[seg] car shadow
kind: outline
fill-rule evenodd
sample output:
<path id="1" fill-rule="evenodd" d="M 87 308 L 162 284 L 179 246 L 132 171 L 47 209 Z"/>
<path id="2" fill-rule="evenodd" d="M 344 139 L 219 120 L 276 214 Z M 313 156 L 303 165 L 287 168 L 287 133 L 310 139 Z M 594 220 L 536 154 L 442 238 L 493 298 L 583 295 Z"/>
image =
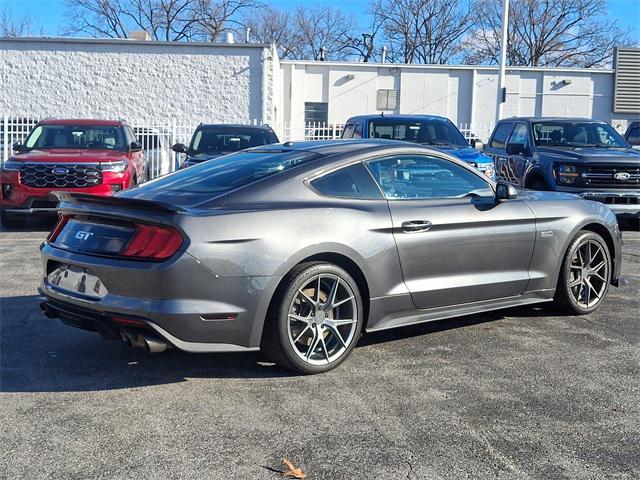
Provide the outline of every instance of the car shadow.
<path id="1" fill-rule="evenodd" d="M 556 316 L 564 316 L 567 315 L 552 308 L 551 304 L 540 306 L 544 304 L 533 306 L 528 306 L 516 307 L 466 316 L 428 322 L 380 331 L 371 332 L 362 337 L 358 344 L 358 347 L 406 339 L 414 337 L 486 323 L 502 320 L 509 317 L 530 318 Z"/>
<path id="2" fill-rule="evenodd" d="M 271 378 L 300 376 L 269 362 L 260 352 L 217 354 L 194 354 L 173 350 L 160 354 L 148 354 L 140 349 L 132 348 L 119 341 L 106 341 L 96 334 L 68 327 L 58 320 L 46 318 L 39 310 L 37 296 L 0 297 L 0 317 L 2 321 L 0 335 L 0 392 L 49 392 L 96 391 L 131 388 L 184 382 L 191 378 Z M 387 342 L 498 320 L 508 316 L 545 316 L 543 309 L 519 308 L 514 309 L 434 322 L 367 334 L 361 338 L 358 347 Z"/>
<path id="3" fill-rule="evenodd" d="M 50 232 L 57 220 L 57 215 L 43 215 L 41 216 L 34 216 L 27 219 L 25 226 L 18 228 L 7 228 L 1 225 L 0 226 L 0 232 Z"/>

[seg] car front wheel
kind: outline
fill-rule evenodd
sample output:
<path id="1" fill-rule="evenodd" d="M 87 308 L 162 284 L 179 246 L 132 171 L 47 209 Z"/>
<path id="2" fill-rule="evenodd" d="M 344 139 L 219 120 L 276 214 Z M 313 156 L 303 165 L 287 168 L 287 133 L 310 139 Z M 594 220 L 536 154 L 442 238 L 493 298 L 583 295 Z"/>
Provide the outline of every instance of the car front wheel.
<path id="1" fill-rule="evenodd" d="M 357 284 L 345 270 L 333 264 L 321 262 L 313 262 L 300 265 L 287 275 L 277 293 L 266 323 L 261 348 L 270 358 L 283 367 L 306 374 L 320 373 L 333 369 L 345 360 L 359 339 L 363 322 L 363 308 L 361 296 Z"/>
<path id="2" fill-rule="evenodd" d="M 599 305 L 605 296 L 608 290 L 612 262 L 609 250 L 603 238 L 595 232 L 587 231 L 580 231 L 572 241 L 567 249 L 561 269 L 555 297 L 555 303 L 564 310 L 577 315 L 587 314 L 594 311 Z"/>

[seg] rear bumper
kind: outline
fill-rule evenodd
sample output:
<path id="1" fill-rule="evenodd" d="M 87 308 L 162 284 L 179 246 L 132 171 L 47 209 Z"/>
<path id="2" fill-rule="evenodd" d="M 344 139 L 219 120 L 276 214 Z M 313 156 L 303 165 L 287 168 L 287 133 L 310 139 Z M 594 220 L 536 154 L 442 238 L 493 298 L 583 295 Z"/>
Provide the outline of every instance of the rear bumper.
<path id="1" fill-rule="evenodd" d="M 105 339 L 122 339 L 123 331 L 131 332 L 152 333 L 174 348 L 193 353 L 236 352 L 259 351 L 258 347 L 251 348 L 227 343 L 213 343 L 187 342 L 176 337 L 152 321 L 147 319 L 131 316 L 131 320 L 136 322 L 135 326 L 115 322 L 114 318 L 121 318 L 122 314 L 111 312 L 101 312 L 54 300 L 45 294 L 43 290 L 39 289 L 40 295 L 40 308 L 48 318 L 59 318 L 64 323 L 69 326 L 98 333 Z"/>
<path id="2" fill-rule="evenodd" d="M 272 285 L 277 283 L 273 277 L 222 277 L 214 274 L 187 253 L 181 253 L 167 262 L 152 263 L 84 255 L 59 249 L 44 243 L 41 248 L 44 272 L 40 289 L 44 304 L 56 306 L 60 309 L 81 313 L 89 319 L 81 324 L 95 326 L 92 322 L 103 322 L 114 315 L 142 319 L 154 332 L 168 343 L 182 350 L 196 352 L 242 351 L 259 347 L 265 311 Z M 101 280 L 108 293 L 100 298 L 89 298 L 60 289 L 48 283 L 47 272 L 60 263 L 86 268 Z M 228 314 L 236 316 L 230 320 Z"/>

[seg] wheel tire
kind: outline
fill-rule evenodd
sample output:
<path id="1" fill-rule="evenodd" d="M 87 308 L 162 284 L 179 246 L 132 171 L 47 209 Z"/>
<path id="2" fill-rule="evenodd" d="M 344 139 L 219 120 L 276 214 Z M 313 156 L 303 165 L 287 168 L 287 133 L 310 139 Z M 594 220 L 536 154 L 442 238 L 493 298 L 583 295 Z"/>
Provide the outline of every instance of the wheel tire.
<path id="1" fill-rule="evenodd" d="M 3 227 L 12 229 L 23 228 L 26 224 L 27 219 L 23 216 L 13 216 L 3 211 L 0 211 L 0 221 Z"/>
<path id="2" fill-rule="evenodd" d="M 301 264 L 288 273 L 276 292 L 265 323 L 260 349 L 272 360 L 284 368 L 305 374 L 314 374 L 328 371 L 336 367 L 346 359 L 359 339 L 363 324 L 363 306 L 360 292 L 354 279 L 343 269 L 333 264 L 324 262 L 311 262 Z M 329 304 L 334 282 L 338 282 L 331 304 L 339 303 L 333 309 Z M 346 322 L 346 317 L 354 321 L 347 324 L 336 325 L 332 322 Z M 294 313 L 299 317 L 307 317 L 302 320 L 289 317 Z M 321 300 L 314 307 L 309 300 L 317 300 Z M 336 329 L 340 339 L 335 334 Z M 318 281 L 321 286 L 317 289 Z M 304 291 L 309 292 L 306 297 Z M 294 335 L 301 340 L 294 339 Z"/>
<path id="3" fill-rule="evenodd" d="M 554 304 L 562 310 L 575 315 L 584 315 L 592 312 L 597 309 L 608 290 L 610 281 L 612 262 L 610 253 L 606 243 L 602 237 L 596 233 L 582 230 L 578 233 L 571 242 L 564 256 L 554 298 Z M 587 261 L 585 257 L 590 255 L 591 259 Z M 600 263 L 604 266 L 595 269 Z M 596 299 L 591 299 L 595 293 Z M 594 275 L 594 270 L 598 275 Z"/>

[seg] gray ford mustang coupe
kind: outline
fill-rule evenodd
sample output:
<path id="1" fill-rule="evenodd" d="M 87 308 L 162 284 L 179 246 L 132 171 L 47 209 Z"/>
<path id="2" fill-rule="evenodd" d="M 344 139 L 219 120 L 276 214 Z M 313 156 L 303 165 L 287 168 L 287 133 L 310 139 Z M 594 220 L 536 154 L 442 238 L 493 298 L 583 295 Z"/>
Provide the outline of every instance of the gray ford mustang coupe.
<path id="1" fill-rule="evenodd" d="M 587 314 L 599 306 L 611 283 L 617 286 L 621 261 L 621 236 L 614 214 L 604 205 L 564 193 L 519 191 L 507 184 L 496 184 L 461 160 L 440 151 L 411 144 L 383 140 L 285 143 L 260 147 L 225 156 L 161 178 L 111 198 L 71 193 L 60 193 L 60 220 L 42 247 L 44 274 L 40 291 L 45 315 L 154 352 L 175 348 L 190 352 L 208 352 L 262 350 L 283 367 L 306 373 L 321 373 L 337 366 L 349 355 L 362 333 L 514 306 L 549 301 L 575 314 Z"/>

